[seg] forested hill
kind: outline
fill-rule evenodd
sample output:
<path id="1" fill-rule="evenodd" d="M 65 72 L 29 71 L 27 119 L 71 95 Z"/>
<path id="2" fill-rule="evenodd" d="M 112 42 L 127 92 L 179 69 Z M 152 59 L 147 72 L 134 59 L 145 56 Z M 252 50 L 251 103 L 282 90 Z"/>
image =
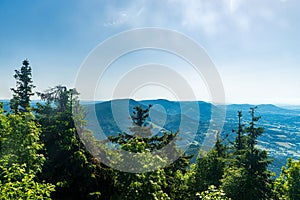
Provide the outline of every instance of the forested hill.
<path id="1" fill-rule="evenodd" d="M 194 127 L 199 121 L 199 127 L 195 139 L 200 145 L 207 130 L 211 114 L 211 109 L 216 107 L 210 103 L 200 101 L 196 102 L 190 101 L 182 102 L 163 100 L 165 99 L 137 101 L 130 99 L 120 100 L 116 100 L 93 104 L 89 104 L 85 105 L 88 112 L 95 109 L 101 127 L 107 135 L 116 135 L 121 132 L 127 131 L 131 124 L 129 116 L 135 106 L 140 105 L 145 107 L 150 104 L 153 105 L 150 115 L 151 122 L 162 128 L 172 131 L 176 131 L 180 127 L 182 131 L 190 132 L 189 127 Z M 237 111 L 243 111 L 244 115 L 243 118 L 246 124 L 250 119 L 249 113 L 249 108 L 257 106 L 257 114 L 262 117 L 259 123 L 264 129 L 264 134 L 258 138 L 259 142 L 258 146 L 263 149 L 267 149 L 274 161 L 270 166 L 279 175 L 281 167 L 285 164 L 287 158 L 291 157 L 296 159 L 300 157 L 300 111 L 296 110 L 291 110 L 283 108 L 270 104 L 253 105 L 247 104 L 234 104 L 226 106 L 226 117 L 222 136 L 229 135 L 229 140 L 233 140 L 234 136 L 232 130 L 237 128 Z M 184 126 L 180 125 L 182 118 L 184 121 Z M 198 110 L 196 110 L 198 105 Z M 92 131 L 97 132 L 97 130 Z"/>

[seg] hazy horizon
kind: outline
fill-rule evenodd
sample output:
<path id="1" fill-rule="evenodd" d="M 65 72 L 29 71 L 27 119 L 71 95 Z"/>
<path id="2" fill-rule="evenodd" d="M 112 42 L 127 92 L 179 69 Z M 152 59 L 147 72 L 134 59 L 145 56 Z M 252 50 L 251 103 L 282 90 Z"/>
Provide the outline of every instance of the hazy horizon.
<path id="1" fill-rule="evenodd" d="M 172 102 L 196 102 L 194 101 L 200 102 L 211 103 L 215 105 L 219 105 L 212 102 L 200 100 L 186 100 L 180 101 L 176 100 L 159 98 L 147 99 L 143 99 L 125 98 L 119 98 L 117 99 L 101 99 L 89 100 L 85 99 L 79 101 L 82 102 L 92 102 L 101 103 L 116 100 L 133 100 L 138 102 L 141 101 L 149 101 L 162 100 L 166 100 Z M 244 102 L 238 103 L 240 102 L 226 102 L 225 106 L 230 105 L 274 105 L 280 107 L 286 108 L 291 107 L 299 108 L 300 110 L 300 104 L 282 104 L 264 103 L 260 103 L 256 104 Z M 31 99 L 31 102 L 39 102 L 44 100 L 33 98 L 35 99 Z M 9 99 L 0 99 L 0 102 L 8 102 L 11 100 Z M 224 104 L 219 104 L 222 105 Z"/>

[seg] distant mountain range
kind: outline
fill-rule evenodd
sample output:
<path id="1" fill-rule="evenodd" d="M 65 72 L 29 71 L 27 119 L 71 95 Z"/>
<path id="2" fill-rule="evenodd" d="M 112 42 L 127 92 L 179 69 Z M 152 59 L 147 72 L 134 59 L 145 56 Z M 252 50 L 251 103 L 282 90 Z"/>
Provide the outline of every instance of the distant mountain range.
<path id="1" fill-rule="evenodd" d="M 90 123 L 90 129 L 92 129 L 97 137 L 99 131 L 99 127 L 94 125 L 99 122 L 102 130 L 101 134 L 107 136 L 125 132 L 129 133 L 129 128 L 131 125 L 130 115 L 132 114 L 133 108 L 138 105 L 145 107 L 151 104 L 153 106 L 150 112 L 150 122 L 154 124 L 154 134 L 159 133 L 160 130 L 166 130 L 175 132 L 179 129 L 184 141 L 183 144 L 192 144 L 193 149 L 187 149 L 187 151 L 194 153 L 198 150 L 207 134 L 211 120 L 212 109 L 218 112 L 218 106 L 206 102 L 198 101 L 186 101 L 182 102 L 170 101 L 162 99 L 152 100 L 137 101 L 130 99 L 122 99 L 120 100 L 114 100 L 100 103 L 85 105 L 88 113 L 87 117 L 88 121 L 92 121 L 91 113 L 94 109 L 97 120 Z M 222 137 L 228 136 L 228 141 L 233 141 L 235 134 L 231 131 L 237 128 L 237 111 L 242 111 L 244 123 L 249 122 L 250 118 L 249 112 L 251 107 L 257 107 L 256 114 L 262 117 L 258 123 L 259 126 L 263 126 L 265 130 L 264 134 L 259 139 L 258 147 L 268 150 L 274 161 L 270 168 L 278 174 L 281 168 L 285 164 L 288 157 L 296 158 L 300 158 L 300 111 L 283 108 L 270 104 L 253 105 L 249 104 L 232 104 L 226 106 L 226 116 L 224 126 L 221 132 Z M 103 138 L 98 136 L 99 139 Z"/>
<path id="2" fill-rule="evenodd" d="M 151 104 L 149 123 L 153 124 L 153 134 L 158 134 L 164 130 L 175 132 L 179 130 L 179 137 L 182 139 L 177 143 L 184 147 L 190 146 L 187 150 L 188 153 L 196 153 L 209 133 L 213 132 L 215 136 L 215 133 L 220 130 L 214 126 L 214 119 L 212 119 L 212 112 L 217 113 L 222 113 L 222 107 L 201 101 L 185 101 L 181 102 L 175 101 L 170 101 L 163 99 L 136 101 L 132 99 L 121 99 L 112 101 L 98 102 L 83 102 L 82 105 L 86 108 L 87 114 L 88 128 L 94 132 L 95 136 L 99 139 L 105 139 L 107 136 L 114 135 L 124 132 L 130 133 L 129 128 L 132 124 L 130 117 L 134 107 L 139 105 L 145 108 Z M 254 105 L 246 104 L 232 104 L 226 106 L 226 116 L 221 134 L 222 138 L 228 135 L 227 141 L 233 141 L 235 134 L 231 131 L 237 128 L 237 111 L 242 111 L 244 124 L 250 121 L 250 116 L 249 111 L 251 107 L 257 106 L 257 115 L 262 116 L 257 125 L 264 127 L 265 131 L 259 139 L 259 147 L 268 151 L 274 160 L 270 168 L 278 174 L 282 166 L 286 164 L 286 158 L 291 157 L 296 159 L 300 158 L 300 110 L 295 107 L 288 107 L 297 109 L 289 109 L 269 104 Z M 2 101 L 4 104 L 4 110 L 9 110 L 9 101 Z M 37 101 L 32 102 L 33 107 Z"/>

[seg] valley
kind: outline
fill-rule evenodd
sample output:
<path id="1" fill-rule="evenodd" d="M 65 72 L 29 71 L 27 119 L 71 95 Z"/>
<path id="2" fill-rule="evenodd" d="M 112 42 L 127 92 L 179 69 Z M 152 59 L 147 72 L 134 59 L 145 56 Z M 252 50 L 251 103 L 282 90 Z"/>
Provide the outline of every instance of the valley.
<path id="1" fill-rule="evenodd" d="M 195 154 L 200 147 L 205 148 L 202 144 L 211 124 L 210 130 L 215 131 L 214 134 L 220 131 L 222 138 L 226 138 L 223 143 L 232 142 L 235 134 L 232 130 L 237 128 L 237 111 L 243 111 L 243 124 L 248 124 L 250 117 L 249 111 L 251 107 L 257 106 L 257 115 L 261 117 L 257 125 L 264 127 L 264 132 L 259 139 L 258 147 L 267 150 L 273 162 L 270 166 L 271 170 L 279 174 L 282 166 L 284 166 L 288 157 L 291 157 L 296 159 L 300 158 L 300 111 L 287 109 L 268 104 L 257 105 L 243 104 L 226 105 L 226 115 L 223 128 L 222 130 L 214 129 L 213 122 L 211 119 L 211 113 L 212 109 L 218 110 L 217 106 L 202 101 L 196 102 L 177 102 L 160 99 L 156 100 L 135 101 L 131 99 L 109 101 L 95 104 L 85 105 L 88 114 L 87 119 L 89 122 L 89 127 L 95 134 L 98 139 L 112 135 L 116 135 L 123 132 L 129 133 L 129 128 L 131 125 L 130 115 L 133 111 L 133 107 L 139 105 L 145 107 L 150 104 L 154 106 L 150 111 L 150 121 L 153 125 L 153 134 L 159 134 L 160 131 L 165 130 L 175 132 L 179 129 L 180 133 L 179 146 L 191 153 Z M 98 122 L 94 121 L 91 122 L 91 114 L 94 109 Z M 102 131 L 99 131 L 98 121 Z"/>

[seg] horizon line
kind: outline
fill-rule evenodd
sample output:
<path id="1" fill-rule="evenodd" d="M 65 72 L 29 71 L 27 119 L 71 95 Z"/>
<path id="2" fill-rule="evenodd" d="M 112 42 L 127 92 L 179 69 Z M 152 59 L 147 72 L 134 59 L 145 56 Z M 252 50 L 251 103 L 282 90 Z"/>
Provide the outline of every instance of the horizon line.
<path id="1" fill-rule="evenodd" d="M 264 102 L 260 103 L 242 102 L 227 102 L 224 104 L 219 104 L 214 102 L 202 100 L 173 100 L 165 98 L 154 98 L 152 99 L 148 98 L 144 99 L 126 98 L 116 98 L 114 99 L 79 99 L 80 102 L 97 102 L 99 103 L 117 100 L 133 100 L 138 102 L 141 101 L 154 101 L 163 100 L 171 102 L 203 102 L 212 104 L 217 105 L 267 105 L 286 106 L 300 106 L 300 102 L 299 104 L 287 103 L 268 103 Z M 0 99 L 0 102 L 6 102 L 10 101 L 10 99 Z M 31 102 L 36 101 L 42 101 L 44 100 L 38 99 L 32 99 Z"/>

